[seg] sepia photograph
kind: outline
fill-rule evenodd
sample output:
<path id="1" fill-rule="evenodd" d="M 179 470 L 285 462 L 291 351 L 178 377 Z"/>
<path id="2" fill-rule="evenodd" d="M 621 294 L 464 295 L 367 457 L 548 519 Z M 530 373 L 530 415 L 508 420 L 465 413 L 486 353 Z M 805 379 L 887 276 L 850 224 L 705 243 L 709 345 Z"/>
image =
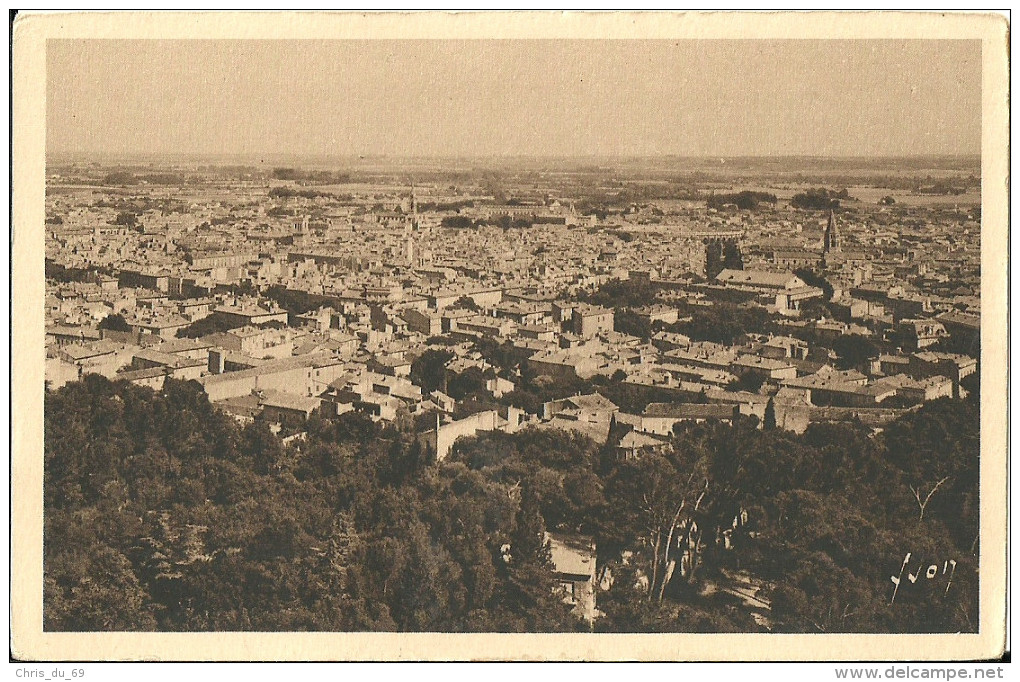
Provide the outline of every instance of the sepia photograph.
<path id="1" fill-rule="evenodd" d="M 15 650 L 46 659 L 275 660 L 685 660 L 998 658 L 1006 647 L 1007 23 L 982 15 L 595 15 L 428 13 L 268 15 L 86 14 L 25 16 L 14 22 L 13 436 L 14 558 Z M 888 635 L 918 635 L 907 649 Z"/>

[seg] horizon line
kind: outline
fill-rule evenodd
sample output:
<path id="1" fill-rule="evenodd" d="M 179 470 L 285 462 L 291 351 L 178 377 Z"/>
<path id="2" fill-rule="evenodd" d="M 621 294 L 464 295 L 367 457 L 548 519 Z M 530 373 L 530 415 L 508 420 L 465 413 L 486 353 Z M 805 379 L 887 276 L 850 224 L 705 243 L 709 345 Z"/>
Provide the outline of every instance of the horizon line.
<path id="1" fill-rule="evenodd" d="M 927 153 L 905 154 L 828 154 L 806 153 L 776 154 L 693 154 L 676 153 L 590 154 L 544 154 L 540 153 L 488 154 L 401 154 L 379 153 L 305 153 L 283 152 L 258 153 L 242 152 L 153 152 L 149 151 L 125 152 L 92 152 L 55 150 L 45 152 L 45 156 L 132 158 L 166 157 L 263 159 L 268 158 L 317 159 L 346 159 L 369 160 L 377 159 L 444 160 L 571 159 L 603 159 L 610 160 L 633 159 L 682 159 L 707 160 L 754 159 L 759 160 L 796 159 L 851 160 L 981 158 L 981 152 Z"/>

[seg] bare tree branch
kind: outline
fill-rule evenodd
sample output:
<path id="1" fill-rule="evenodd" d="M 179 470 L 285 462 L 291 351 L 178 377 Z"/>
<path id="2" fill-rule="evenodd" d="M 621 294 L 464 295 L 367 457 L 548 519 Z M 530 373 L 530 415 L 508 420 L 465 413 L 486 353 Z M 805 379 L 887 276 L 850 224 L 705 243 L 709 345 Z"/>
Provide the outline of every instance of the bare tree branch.
<path id="1" fill-rule="evenodd" d="M 950 477 L 946 476 L 936 483 L 934 487 L 929 491 L 922 502 L 920 495 L 920 485 L 917 489 L 910 485 L 910 489 L 913 493 L 920 509 L 919 521 L 923 520 L 925 510 L 931 498 L 941 485 L 947 481 Z"/>
<path id="2" fill-rule="evenodd" d="M 683 499 L 678 507 L 671 524 L 665 549 L 664 564 L 665 566 L 663 578 L 660 587 L 657 601 L 661 602 L 663 597 L 666 581 L 666 574 L 669 564 L 669 553 L 677 523 L 682 512 L 686 504 L 686 499 Z"/>

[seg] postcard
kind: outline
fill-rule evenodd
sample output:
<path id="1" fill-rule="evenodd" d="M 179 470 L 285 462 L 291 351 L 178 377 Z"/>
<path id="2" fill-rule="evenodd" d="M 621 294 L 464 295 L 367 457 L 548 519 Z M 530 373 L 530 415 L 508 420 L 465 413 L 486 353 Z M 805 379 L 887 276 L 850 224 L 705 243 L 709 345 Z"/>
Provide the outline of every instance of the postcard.
<path id="1" fill-rule="evenodd" d="M 1006 650 L 1008 22 L 999 16 L 961 13 L 541 12 L 72 13 L 20 13 L 13 22 L 12 655 L 22 661 L 537 661 L 994 660 Z"/>

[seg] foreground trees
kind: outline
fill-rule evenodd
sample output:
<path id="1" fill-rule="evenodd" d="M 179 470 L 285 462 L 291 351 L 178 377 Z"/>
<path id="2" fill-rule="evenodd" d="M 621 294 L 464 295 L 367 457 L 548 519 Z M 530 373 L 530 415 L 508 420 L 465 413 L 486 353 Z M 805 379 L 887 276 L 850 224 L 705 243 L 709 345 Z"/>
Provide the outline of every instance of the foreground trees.
<path id="1" fill-rule="evenodd" d="M 489 481 L 459 464 L 429 467 L 412 437 L 354 414 L 335 421 L 311 420 L 307 440 L 298 447 L 286 447 L 260 422 L 242 428 L 211 407 L 198 384 L 169 380 L 161 393 L 92 376 L 46 396 L 45 627 L 54 630 L 565 630 L 577 625 L 554 593 L 548 558 L 533 542 L 544 526 L 533 496 L 522 502 L 516 486 Z M 510 544 L 512 560 L 505 560 L 500 547 Z M 525 535 L 524 525 L 538 530 Z"/>
<path id="2" fill-rule="evenodd" d="M 411 431 L 381 426 L 357 414 L 308 421 L 306 438 L 285 446 L 261 421 L 242 427 L 213 408 L 197 384 L 169 380 L 161 393 L 92 375 L 46 395 L 44 626 L 50 630 L 297 630 L 556 631 L 587 629 L 558 598 L 543 533 L 553 530 L 593 535 L 598 545 L 600 631 L 709 631 L 864 632 L 975 631 L 977 621 L 978 421 L 976 400 L 934 402 L 888 426 L 878 437 L 856 424 L 814 425 L 800 436 L 744 420 L 733 426 L 706 424 L 679 427 L 662 453 L 619 462 L 611 448 L 563 431 L 529 429 L 514 435 L 493 433 L 460 440 L 446 461 L 437 465 Z"/>

